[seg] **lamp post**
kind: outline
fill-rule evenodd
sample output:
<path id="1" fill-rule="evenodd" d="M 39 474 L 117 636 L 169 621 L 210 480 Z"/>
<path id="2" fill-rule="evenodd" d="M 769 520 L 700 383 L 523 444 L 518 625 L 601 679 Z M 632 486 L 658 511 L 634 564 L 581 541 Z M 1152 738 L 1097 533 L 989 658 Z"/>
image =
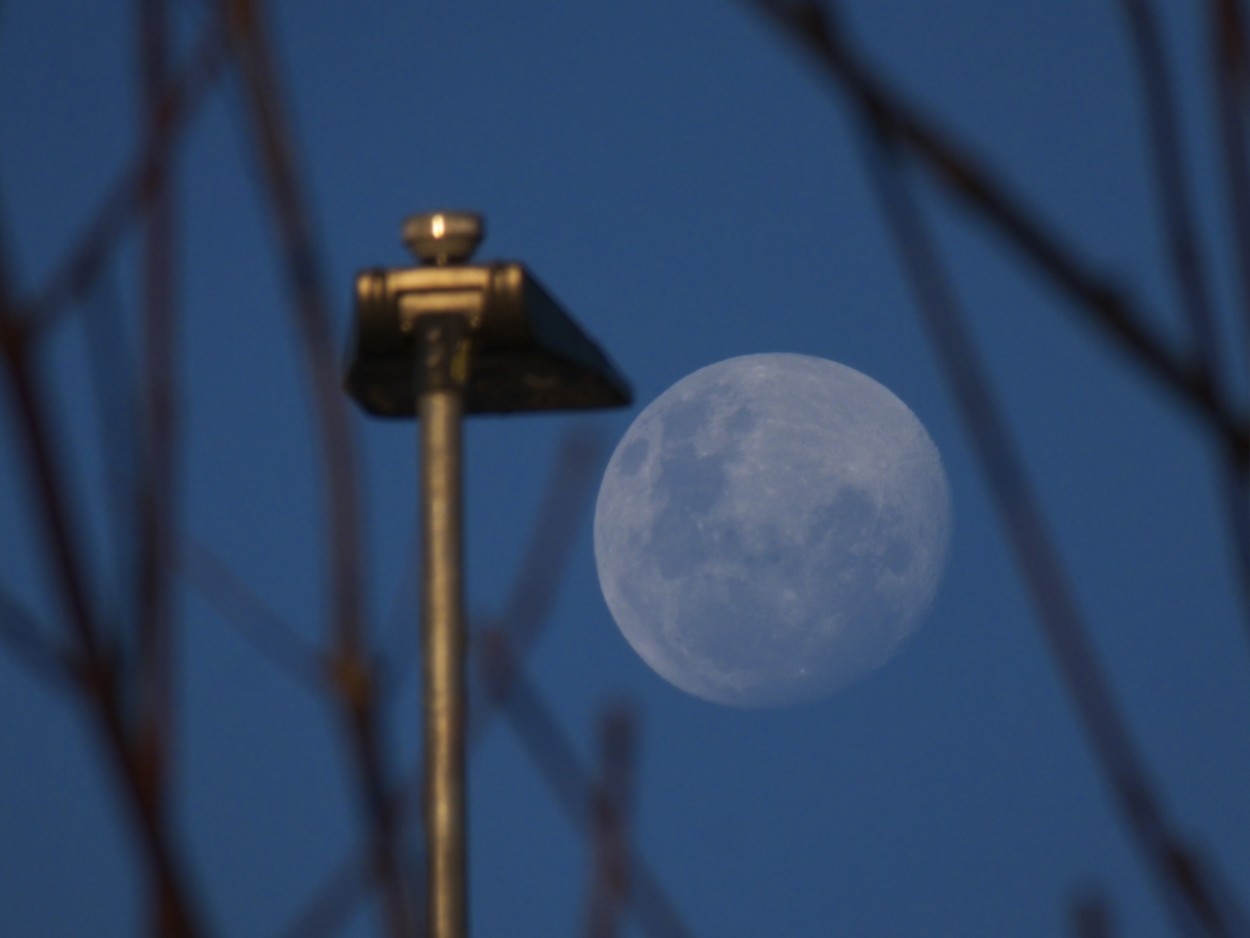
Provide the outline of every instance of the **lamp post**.
<path id="1" fill-rule="evenodd" d="M 357 275 L 355 319 L 350 344 L 346 388 L 369 414 L 382 417 L 416 417 L 420 424 L 420 499 L 423 554 L 421 620 L 428 935 L 432 938 L 467 937 L 467 889 L 464 654 L 466 639 L 463 617 L 461 423 L 465 414 L 612 407 L 630 403 L 630 388 L 611 363 L 524 266 L 514 262 L 468 264 L 484 232 L 480 216 L 463 212 L 436 212 L 407 219 L 403 238 L 418 260 L 418 267 L 367 270 Z"/>

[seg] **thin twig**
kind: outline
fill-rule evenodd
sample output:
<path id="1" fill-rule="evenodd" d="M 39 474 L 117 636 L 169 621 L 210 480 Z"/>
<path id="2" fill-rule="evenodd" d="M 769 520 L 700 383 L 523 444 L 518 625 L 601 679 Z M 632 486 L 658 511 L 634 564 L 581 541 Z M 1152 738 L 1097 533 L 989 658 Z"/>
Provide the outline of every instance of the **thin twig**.
<path id="1" fill-rule="evenodd" d="M 88 377 L 91 385 L 89 396 L 94 407 L 99 449 L 103 456 L 103 479 L 110 514 L 113 542 L 110 552 L 123 566 L 118 579 L 128 584 L 135 580 L 130 567 L 138 557 L 132 513 L 137 475 L 135 464 L 139 448 L 135 426 L 136 403 L 133 356 L 126 340 L 125 319 L 117 286 L 110 275 L 101 275 L 88 299 L 91 307 L 78 320 L 83 332 Z M 113 608 L 120 621 L 130 621 L 134 616 L 128 605 Z"/>
<path id="2" fill-rule="evenodd" d="M 377 847 L 371 840 L 337 865 L 332 873 L 315 891 L 312 898 L 279 933 L 280 938 L 329 938 L 345 929 L 363 896 L 374 881 L 370 858 Z"/>
<path id="3" fill-rule="evenodd" d="M 359 654 L 363 646 L 363 598 L 361 590 L 359 513 L 356 477 L 356 445 L 350 428 L 339 372 L 339 358 L 331 325 L 324 271 L 306 197 L 300 181 L 274 65 L 260 9 L 250 0 L 235 0 L 227 5 L 232 25 L 232 47 L 243 84 L 252 137 L 260 159 L 265 193 L 268 197 L 292 299 L 290 311 L 303 344 L 305 370 L 314 405 L 314 413 L 321 439 L 322 458 L 327 474 L 326 490 L 329 545 L 333 570 L 332 625 L 336 632 L 335 644 L 346 653 Z"/>
<path id="4" fill-rule="evenodd" d="M 507 631 L 514 650 L 525 651 L 534 643 L 540 630 L 549 620 L 587 507 L 590 503 L 607 448 L 606 440 L 600 432 L 575 427 L 562 437 L 555 460 L 553 473 L 546 486 L 536 514 L 530 538 L 522 554 L 522 564 L 514 579 L 511 593 L 504 606 Z"/>
<path id="5" fill-rule="evenodd" d="M 513 659 L 522 662 L 528 655 L 551 616 L 582 520 L 590 504 L 606 447 L 603 437 L 590 431 L 572 430 L 563 437 L 523 554 L 523 560 L 498 624 L 506 635 Z M 507 695 L 503 693 L 478 694 L 470 708 L 469 740 L 471 744 L 485 733 L 495 713 L 498 701 Z"/>
<path id="6" fill-rule="evenodd" d="M 35 616 L 7 589 L 0 586 L 0 640 L 35 673 L 51 684 L 65 688 L 73 684 L 77 671 L 72 656 L 54 642 L 39 625 Z"/>
<path id="7" fill-rule="evenodd" d="M 343 673 L 271 607 L 217 554 L 191 537 L 188 542 L 182 571 L 189 581 L 249 643 L 283 673 L 314 693 L 324 694 L 329 687 L 338 692 L 333 698 L 340 707 L 340 716 L 359 718 L 361 711 L 353 706 L 343 706 L 343 698 L 369 697 L 370 673 Z M 293 936 L 330 935 L 341 929 L 368 886 L 377 880 L 379 859 L 398 849 L 403 826 L 402 800 L 391 787 L 377 786 L 372 776 L 365 772 L 359 780 L 371 802 L 371 814 L 384 819 L 386 834 L 380 838 L 375 824 L 365 846 L 347 862 L 317 891 L 314 898 L 282 933 Z M 366 745 L 378 747 L 376 723 L 371 713 L 362 726 L 348 729 L 348 741 L 354 748 L 363 739 Z M 358 767 L 381 754 L 354 752 L 353 761 Z"/>
<path id="8" fill-rule="evenodd" d="M 1181 144 L 1181 126 L 1173 93 L 1174 85 L 1159 25 L 1149 0 L 1120 0 L 1138 63 L 1138 74 L 1147 115 L 1157 198 L 1162 209 L 1167 253 L 1180 294 L 1182 307 L 1200 361 L 1215 388 L 1225 387 L 1218 329 L 1209 289 L 1197 224 L 1187 181 L 1187 171 Z M 1218 469 L 1234 553 L 1234 576 L 1238 577 L 1248 629 L 1250 626 L 1250 512 L 1246 511 L 1247 478 L 1239 467 L 1222 462 Z M 1234 368 L 1241 360 L 1234 356 Z"/>
<path id="9" fill-rule="evenodd" d="M 526 560 L 517 576 L 504 614 L 495 619 L 504 635 L 517 636 L 516 642 L 526 649 L 533 646 L 541 625 L 549 618 L 559 584 L 571 554 L 571 545 L 593 491 L 593 482 L 602 459 L 604 443 L 597 434 L 574 430 L 562 438 L 525 551 Z M 364 893 L 366 881 L 359 869 L 376 846 L 372 838 L 341 862 L 321 884 L 284 934 L 290 936 L 323 935 L 327 923 L 345 921 Z M 498 688 L 475 699 L 470 711 L 470 750 L 480 742 L 492 716 L 499 708 Z M 402 832 L 413 810 L 419 788 L 417 771 L 397 791 L 392 817 L 395 827 Z M 404 579 L 393 613 L 407 613 L 407 622 L 397 614 L 387 633 L 414 632 L 415 608 L 408 608 L 405 598 L 415 592 L 411 580 Z M 411 667 L 408 655 L 388 669 L 386 687 L 391 694 Z M 521 654 L 509 642 L 512 666 L 498 676 L 505 681 L 521 664 Z M 488 630 L 477 628 L 474 635 L 481 636 Z"/>
<path id="10" fill-rule="evenodd" d="M 1055 661 L 1122 817 L 1177 926 L 1184 932 L 1196 921 L 1215 937 L 1233 935 L 1223 919 L 1211 915 L 1216 905 L 1210 890 L 1196 875 L 1182 882 L 1173 859 L 1190 854 L 1172 830 L 1159 797 L 1112 693 L 1090 641 L 1082 612 L 1054 547 L 1020 459 L 1017 454 L 935 248 L 902 175 L 894 128 L 873 111 L 865 111 L 866 137 L 875 145 L 870 155 L 872 178 L 924 323 L 986 477 L 996 507 Z"/>
<path id="11" fill-rule="evenodd" d="M 506 694 L 504 710 L 517 735 L 572 824 L 587 834 L 594 829 L 594 806 L 601 796 L 579 756 L 535 686 L 513 662 L 506 636 L 502 631 L 496 630 L 485 634 L 478 660 L 486 682 L 495 694 Z M 655 874 L 636 851 L 628 850 L 629 904 L 637 924 L 643 933 L 662 938 L 691 935 L 690 930 Z"/>
<path id="12" fill-rule="evenodd" d="M 503 628 L 479 630 L 480 640 L 477 660 L 491 695 L 507 694 L 495 703 L 508 713 L 541 773 L 576 826 L 590 831 L 594 820 L 594 807 L 605 795 L 592 784 L 573 747 L 564 736 L 536 689 L 525 677 L 511 651 Z M 336 933 L 347 921 L 369 885 L 363 872 L 377 843 L 370 839 L 336 866 L 282 935 L 286 938 L 312 938 Z M 671 899 L 650 867 L 623 842 L 627 862 L 625 878 L 629 885 L 628 900 L 643 933 L 664 938 L 691 934 Z M 416 768 L 394 793 L 393 822 L 398 830 L 404 829 L 418 801 L 420 770 Z"/>
<path id="13" fill-rule="evenodd" d="M 159 904 L 167 916 L 166 923 L 172 932 L 190 938 L 201 933 L 202 924 L 193 907 L 186 881 L 186 871 L 175 850 L 168 819 L 151 795 L 135 753 L 125 714 L 117 658 L 105 645 L 99 616 L 89 588 L 80 527 L 71 508 L 62 463 L 52 447 L 53 424 L 44 404 L 48 399 L 30 355 L 30 333 L 22 328 L 16 291 L 4 244 L 0 242 L 0 347 L 0 367 L 7 380 L 28 475 L 28 485 L 40 516 L 47 546 L 47 563 L 58 583 L 57 592 L 73 646 L 79 686 L 125 794 L 127 803 L 141 835 L 140 839 Z"/>
<path id="14" fill-rule="evenodd" d="M 606 442 L 601 433 L 577 426 L 563 434 L 522 554 L 522 562 L 496 625 L 501 621 L 517 654 L 524 657 L 539 637 L 543 626 L 549 621 L 583 518 L 592 497 L 606 449 Z M 414 536 L 400 584 L 392 601 L 381 643 L 387 664 L 387 693 L 392 693 L 413 669 L 414 661 L 417 586 L 416 579 L 418 543 Z M 482 734 L 490 720 L 493 701 L 489 696 L 474 699 L 470 707 L 470 740 Z"/>
<path id="15" fill-rule="evenodd" d="M 332 331 L 324 275 L 308 202 L 300 180 L 282 95 L 260 5 L 247 0 L 227 0 L 218 10 L 230 31 L 232 48 L 243 84 L 251 134 L 258 153 L 293 301 L 290 308 L 303 345 L 303 359 L 322 447 L 329 550 L 333 584 L 331 602 L 332 650 L 330 656 L 336 696 L 354 759 L 361 796 L 372 833 L 371 863 L 382 892 L 391 935 L 402 938 L 413 932 L 413 904 L 400 857 L 391 793 L 379 741 L 376 685 L 366 651 L 359 499 L 355 445 L 340 384 L 338 356 Z"/>
<path id="16" fill-rule="evenodd" d="M 1237 0 L 1209 0 L 1209 45 L 1215 95 L 1215 108 L 1222 151 L 1225 186 L 1224 198 L 1233 234 L 1233 243 L 1242 301 L 1242 311 L 1246 327 L 1250 329 L 1250 168 L 1247 164 L 1245 105 L 1250 72 L 1241 13 Z"/>
<path id="17" fill-rule="evenodd" d="M 607 707 L 600 718 L 600 763 L 599 778 L 594 792 L 592 843 L 595 859 L 592 875 L 586 927 L 587 938 L 614 938 L 618 933 L 621 913 L 628 905 L 630 887 L 628 827 L 632 810 L 635 741 L 635 718 L 628 704 L 620 703 Z"/>
<path id="18" fill-rule="evenodd" d="M 838 88 L 849 93 L 860 108 L 871 113 L 926 168 L 941 185 L 990 226 L 1073 302 L 1073 308 L 1080 311 L 1120 348 L 1208 424 L 1236 466 L 1250 467 L 1250 414 L 1222 397 L 1201 364 L 1176 354 L 1149 324 L 1152 320 L 1129 291 L 1091 267 L 1058 234 L 1049 229 L 999 177 L 966 146 L 901 97 L 847 43 L 825 9 L 809 2 L 794 3 L 783 0 L 749 0 L 812 54 Z"/>
<path id="19" fill-rule="evenodd" d="M 310 690 L 320 693 L 325 691 L 329 678 L 324 658 L 319 649 L 290 626 L 216 553 L 192 536 L 188 539 L 181 559 L 181 571 L 187 580 L 250 645 L 281 672 Z"/>
<path id="20" fill-rule="evenodd" d="M 1110 906 L 1100 893 L 1086 890 L 1079 895 L 1073 897 L 1069 904 L 1069 916 L 1073 938 L 1113 938 L 1115 932 L 1112 925 L 1112 916 Z"/>
<path id="21" fill-rule="evenodd" d="M 376 881 L 403 872 L 398 853 L 402 825 L 397 813 L 401 805 L 380 771 L 382 758 L 372 672 L 345 672 L 339 662 L 329 661 L 268 605 L 214 552 L 191 538 L 187 545 L 184 574 L 230 625 L 281 671 L 318 695 L 331 690 L 341 717 L 347 722 L 346 731 L 372 827 L 369 841 L 357 862 L 346 865 L 344 874 L 334 878 L 317 893 L 317 899 L 286 931 L 292 935 L 329 934 L 337 930 L 340 915 L 345 918 L 370 880 L 365 871 L 369 870 Z M 403 912 L 399 912 L 408 931 L 416 916 L 405 895 Z"/>
<path id="22" fill-rule="evenodd" d="M 143 269 L 144 411 L 139 483 L 135 491 L 137 524 L 135 577 L 137 652 L 135 754 L 141 783 L 149 789 L 146 796 L 159 806 L 165 805 L 168 751 L 175 721 L 171 562 L 177 539 L 174 486 L 175 468 L 175 419 L 177 387 L 174 370 L 176 251 L 174 206 L 170 183 L 170 157 L 169 153 L 152 176 L 142 260 Z M 138 18 L 142 66 L 141 89 L 147 112 L 146 139 L 162 137 L 168 113 L 169 73 L 165 0 L 139 0 Z M 167 909 L 158 909 L 153 928 L 157 934 L 169 934 L 171 921 Z"/>
<path id="23" fill-rule="evenodd" d="M 168 85 L 161 133 L 147 139 L 145 147 L 116 181 L 71 249 L 25 307 L 26 317 L 12 324 L 34 334 L 51 327 L 69 307 L 72 302 L 89 290 L 110 256 L 120 248 L 123 234 L 142 214 L 154 192 L 154 183 L 191 118 L 199 110 L 226 60 L 225 32 L 218 26 L 210 25 L 205 30 L 178 78 Z"/>
<path id="24" fill-rule="evenodd" d="M 1182 301 L 1181 305 L 1197 350 L 1213 382 L 1219 387 L 1221 370 L 1218 332 L 1203 259 L 1204 255 L 1187 182 L 1187 170 L 1181 143 L 1182 129 L 1173 92 L 1174 84 L 1159 24 L 1149 0 L 1119 0 L 1136 57 L 1138 78 L 1147 117 L 1149 145 L 1154 173 L 1156 195 L 1163 214 L 1163 227 L 1168 258 Z"/>
<path id="25" fill-rule="evenodd" d="M 1221 144 L 1225 191 L 1223 201 L 1228 211 L 1245 329 L 1250 330 L 1250 168 L 1247 164 L 1245 109 L 1249 92 L 1250 72 L 1244 20 L 1237 0 L 1209 0 L 1209 41 L 1219 138 Z M 1239 465 L 1226 473 L 1222 483 L 1229 510 L 1236 569 L 1246 610 L 1250 613 L 1250 476 Z M 1250 345 L 1233 361 L 1250 370 Z"/>

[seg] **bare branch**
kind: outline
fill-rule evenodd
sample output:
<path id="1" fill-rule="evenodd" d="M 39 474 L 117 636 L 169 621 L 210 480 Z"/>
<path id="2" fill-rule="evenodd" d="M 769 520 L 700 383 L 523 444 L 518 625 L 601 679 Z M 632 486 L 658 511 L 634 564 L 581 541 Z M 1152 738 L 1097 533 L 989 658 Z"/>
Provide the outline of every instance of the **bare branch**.
<path id="1" fill-rule="evenodd" d="M 1173 94 L 1174 85 L 1158 21 L 1148 0 L 1120 0 L 1138 62 L 1138 74 L 1147 114 L 1157 196 L 1163 212 L 1163 223 L 1169 259 L 1199 359 L 1215 387 L 1225 387 L 1218 329 L 1207 280 L 1195 211 L 1189 192 L 1184 155 L 1181 146 L 1181 127 Z M 1238 467 L 1225 465 L 1220 472 L 1235 558 L 1234 568 L 1239 579 L 1247 617 L 1250 621 L 1250 513 L 1246 506 L 1247 477 Z M 1231 68 L 1220 71 L 1225 82 L 1237 84 Z M 1223 85 L 1227 96 L 1232 89 Z"/>
<path id="2" fill-rule="evenodd" d="M 1069 905 L 1069 917 L 1073 938 L 1114 938 L 1115 932 L 1112 925 L 1113 920 L 1109 903 L 1098 893 L 1087 889 L 1073 897 Z"/>
<path id="3" fill-rule="evenodd" d="M 219 27 L 209 26 L 205 31 L 179 77 L 168 85 L 160 131 L 147 139 L 145 146 L 128 169 L 121 174 L 72 248 L 26 307 L 29 311 L 25 321 L 18 323 L 26 332 L 37 333 L 51 326 L 64 312 L 72 301 L 85 293 L 95 281 L 107 260 L 120 246 L 122 235 L 148 205 L 155 191 L 155 183 L 180 136 L 205 99 L 226 60 L 225 35 Z"/>
<path id="4" fill-rule="evenodd" d="M 593 484 L 605 445 L 597 434 L 574 430 L 563 438 L 544 492 L 522 563 L 503 618 L 504 630 L 526 648 L 531 646 L 543 622 L 547 619 L 579 525 L 593 489 Z M 360 868 L 381 847 L 376 830 L 359 850 L 346 858 L 318 889 L 284 934 L 291 936 L 328 934 L 328 924 L 344 921 L 364 894 L 368 882 Z M 391 610 L 386 636 L 415 634 L 415 581 L 405 576 Z M 498 694 L 487 693 L 474 700 L 470 710 L 469 747 L 479 743 L 498 705 Z M 419 787 L 415 778 L 394 793 L 387 814 L 398 839 Z M 393 692 L 416 659 L 415 650 L 391 664 L 385 676 L 385 693 Z M 412 647 L 412 641 L 384 640 L 385 647 Z M 407 569 L 416 571 L 415 557 Z"/>
<path id="5" fill-rule="evenodd" d="M 503 616 L 512 646 L 519 651 L 527 650 L 537 636 L 538 630 L 548 621 L 572 553 L 573 544 L 594 494 L 594 487 L 607 447 L 603 434 L 585 429 L 574 429 L 564 435 L 535 518 L 529 541 L 524 550 L 522 564 L 515 578 L 511 594 L 504 607 Z"/>
<path id="6" fill-rule="evenodd" d="M 512 591 L 498 623 L 508 640 L 510 652 L 516 661 L 522 661 L 532 648 L 542 628 L 548 621 L 571 554 L 574 540 L 590 503 L 606 446 L 602 436 L 583 431 L 571 431 L 563 438 L 544 492 Z M 507 696 L 505 686 L 502 693 L 479 694 L 470 708 L 469 740 L 471 744 L 484 734 L 493 717 L 497 704 Z"/>
<path id="7" fill-rule="evenodd" d="M 1209 45 L 1215 95 L 1215 109 L 1222 152 L 1225 183 L 1225 201 L 1229 215 L 1246 324 L 1250 328 L 1250 167 L 1247 163 L 1245 107 L 1247 103 L 1247 83 L 1250 79 L 1250 64 L 1247 59 L 1246 37 L 1238 0 L 1209 0 Z"/>
<path id="8" fill-rule="evenodd" d="M 601 759 L 598 782 L 594 791 L 592 842 L 595 857 L 587 917 L 586 938 L 613 938 L 618 934 L 620 913 L 627 905 L 630 891 L 628 829 L 632 808 L 634 757 L 636 746 L 633 711 L 628 705 L 621 703 L 606 708 L 600 719 L 600 743 Z"/>
<path id="9" fill-rule="evenodd" d="M 104 643 L 98 610 L 90 594 L 79 525 L 72 510 L 64 477 L 64 466 L 52 446 L 53 426 L 45 405 L 47 399 L 30 355 L 30 334 L 18 317 L 20 307 L 2 238 L 0 242 L 0 339 L 0 364 L 11 394 L 32 498 L 40 513 L 48 554 L 47 564 L 58 584 L 57 590 L 73 645 L 81 688 L 141 835 L 141 842 L 167 929 L 187 938 L 201 933 L 201 924 L 192 904 L 184 868 L 174 847 L 168 821 L 148 786 L 146 773 L 136 753 L 122 703 L 119 665 Z"/>
<path id="10" fill-rule="evenodd" d="M 593 806 L 597 798 L 597 790 L 571 743 L 566 737 L 537 689 L 513 662 L 506 635 L 502 631 L 494 630 L 485 635 L 478 658 L 485 680 L 494 693 L 507 693 L 506 713 L 518 737 L 573 825 L 588 834 L 594 826 Z M 674 904 L 651 869 L 635 851 L 628 851 L 629 900 L 636 922 L 644 933 L 653 936 L 683 936 L 692 934 Z"/>
<path id="11" fill-rule="evenodd" d="M 71 656 L 45 635 L 33 614 L 6 589 L 0 587 L 0 640 L 35 673 L 50 683 L 67 689 L 77 681 L 76 668 Z"/>
<path id="12" fill-rule="evenodd" d="M 97 614 L 90 596 L 80 534 L 82 530 L 70 505 L 61 460 L 53 450 L 51 433 L 38 378 L 33 370 L 27 337 L 14 327 L 12 315 L 19 305 L 7 296 L 0 296 L 0 331 L 19 338 L 0 347 L 5 356 L 0 361 L 9 386 L 28 472 L 27 481 L 41 516 L 48 555 L 48 565 L 58 581 L 58 591 L 70 632 L 87 666 L 101 678 L 108 667 L 103 653 Z"/>
<path id="13" fill-rule="evenodd" d="M 1177 355 L 1149 325 L 1151 321 L 1128 290 L 1088 265 L 1059 235 L 1049 229 L 997 175 L 967 147 L 907 102 L 861 59 L 833 24 L 831 16 L 814 3 L 794 3 L 783 0 L 750 0 L 753 5 L 774 20 L 811 53 L 837 87 L 849 93 L 861 109 L 870 113 L 943 187 L 977 215 L 1073 301 L 1074 307 L 1168 390 L 1201 417 L 1214 432 L 1229 456 L 1239 467 L 1250 466 L 1250 415 L 1223 398 L 1202 364 Z"/>
<path id="14" fill-rule="evenodd" d="M 144 397 L 146 407 L 137 499 L 137 524 L 135 580 L 137 650 L 135 754 L 141 782 L 149 791 L 145 797 L 160 805 L 164 803 L 168 753 L 175 717 L 174 671 L 172 656 L 172 594 L 171 557 L 176 545 L 174 484 L 176 388 L 175 372 L 175 216 L 170 181 L 169 153 L 152 177 L 143 255 Z M 146 138 L 161 136 L 168 109 L 169 75 L 165 0 L 138 0 L 139 43 L 142 63 L 141 91 L 147 105 Z M 157 908 L 155 931 L 168 935 L 174 922 L 169 910 Z"/>
<path id="15" fill-rule="evenodd" d="M 607 445 L 600 433 L 577 427 L 564 433 L 542 494 L 519 569 L 501 614 L 491 619 L 505 628 L 518 655 L 523 657 L 537 640 L 553 609 L 581 525 L 590 504 Z M 415 661 L 417 544 L 414 536 L 411 555 L 388 614 L 383 645 L 390 668 L 387 679 L 388 691 L 398 685 Z M 470 710 L 470 740 L 481 734 L 489 723 L 493 701 L 488 697 L 473 700 Z"/>
<path id="16" fill-rule="evenodd" d="M 183 575 L 237 632 L 280 671 L 311 690 L 319 692 L 326 690 L 329 679 L 328 670 L 321 652 L 286 623 L 220 556 L 191 536 L 187 542 L 181 564 Z"/>
<path id="17" fill-rule="evenodd" d="M 1198 351 L 1208 372 L 1217 383 L 1220 374 L 1218 333 L 1203 259 L 1204 255 L 1187 182 L 1187 170 L 1181 144 L 1181 126 L 1173 93 L 1174 84 L 1158 22 L 1149 0 L 1119 0 L 1137 60 L 1138 79 L 1147 116 L 1149 144 L 1155 176 L 1155 190 L 1162 210 L 1165 241 L 1174 279 L 1179 287 L 1183 309 Z"/>
<path id="18" fill-rule="evenodd" d="M 401 824 L 397 814 L 402 804 L 386 781 L 378 729 L 376 679 L 362 661 L 350 662 L 332 656 L 329 660 L 266 604 L 218 555 L 193 539 L 188 543 L 184 574 L 240 634 L 281 671 L 315 693 L 329 691 L 341 717 L 371 833 L 365 849 L 319 892 L 311 907 L 290 926 L 290 934 L 329 934 L 341 901 L 352 907 L 370 881 L 364 870 L 369 870 L 378 882 L 405 882 L 399 851 Z M 396 935 L 411 935 L 414 910 L 405 889 L 390 886 L 384 896 L 392 904 L 388 918 Z"/>
<path id="19" fill-rule="evenodd" d="M 322 460 L 326 473 L 326 513 L 333 584 L 332 601 L 333 650 L 331 659 L 363 799 L 373 832 L 372 867 L 383 890 L 390 931 L 397 937 L 410 934 L 412 908 L 398 852 L 390 795 L 378 741 L 376 698 L 371 668 L 366 659 L 361 537 L 356 472 L 356 450 L 340 385 L 338 357 L 332 333 L 324 274 L 307 200 L 299 176 L 278 78 L 260 7 L 249 0 L 230 0 L 218 9 L 231 34 L 232 46 L 244 86 L 247 115 L 260 162 L 293 299 L 291 314 L 303 342 L 304 363 L 322 446 Z"/>
<path id="20" fill-rule="evenodd" d="M 1235 934 L 1224 920 L 1209 917 L 1215 905 L 1210 890 L 1196 874 L 1182 881 L 1173 860 L 1182 842 L 1174 831 L 1089 639 L 1083 615 L 1051 539 L 1025 473 L 934 246 L 902 175 L 894 128 L 871 110 L 865 111 L 866 137 L 876 145 L 870 156 L 874 183 L 929 337 L 934 346 L 977 455 L 1044 634 L 1122 818 L 1178 927 L 1184 932 L 1192 918 L 1204 923 L 1213 937 Z"/>
<path id="21" fill-rule="evenodd" d="M 303 342 L 304 364 L 321 441 L 322 461 L 326 471 L 326 507 L 333 579 L 332 623 L 341 652 L 359 655 L 363 646 L 363 605 L 355 440 L 351 432 L 339 372 L 339 358 L 331 328 L 324 271 L 306 197 L 298 174 L 283 102 L 261 11 L 251 0 L 234 0 L 222 4 L 221 11 L 231 30 L 232 49 L 244 86 L 247 117 L 263 173 L 263 180 L 280 243 L 281 257 L 292 294 L 291 311 L 294 325 Z"/>
<path id="22" fill-rule="evenodd" d="M 364 847 L 349 856 L 337 866 L 331 875 L 315 892 L 311 900 L 280 933 L 281 938 L 326 938 L 341 933 L 372 881 L 369 858 L 376 846 L 369 842 Z"/>

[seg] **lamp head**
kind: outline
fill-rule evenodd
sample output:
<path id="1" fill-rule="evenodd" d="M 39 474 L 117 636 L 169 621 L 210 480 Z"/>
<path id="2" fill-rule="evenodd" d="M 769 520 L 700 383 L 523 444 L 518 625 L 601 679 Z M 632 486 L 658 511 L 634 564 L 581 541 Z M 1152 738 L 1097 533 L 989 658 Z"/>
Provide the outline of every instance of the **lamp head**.
<path id="1" fill-rule="evenodd" d="M 368 269 L 357 274 L 355 316 L 347 362 L 346 389 L 367 412 L 382 417 L 414 417 L 418 409 L 421 320 L 429 316 L 463 316 L 469 335 L 468 369 L 464 390 L 467 413 L 592 409 L 627 405 L 632 398 L 628 384 L 600 349 L 526 267 L 517 262 L 467 263 L 483 234 L 482 218 L 474 213 L 445 211 L 412 216 L 404 223 L 403 238 L 421 263 L 416 267 Z"/>

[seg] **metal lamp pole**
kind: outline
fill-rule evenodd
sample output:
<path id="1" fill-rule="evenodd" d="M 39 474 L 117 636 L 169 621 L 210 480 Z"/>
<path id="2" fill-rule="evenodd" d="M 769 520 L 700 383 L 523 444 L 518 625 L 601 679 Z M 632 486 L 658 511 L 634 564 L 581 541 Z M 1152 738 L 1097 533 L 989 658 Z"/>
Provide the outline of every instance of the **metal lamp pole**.
<path id="1" fill-rule="evenodd" d="M 602 353 L 520 263 L 466 264 L 482 237 L 482 219 L 470 213 L 440 212 L 411 217 L 404 226 L 404 239 L 419 261 L 419 267 L 365 271 L 357 277 L 355 321 L 346 388 L 371 415 L 386 417 L 417 417 L 420 424 L 420 496 L 423 555 L 421 621 L 423 665 L 423 738 L 428 921 L 429 938 L 467 937 L 466 712 L 462 558 L 462 418 L 467 414 L 621 406 L 630 402 L 630 388 Z"/>
<path id="2" fill-rule="evenodd" d="M 420 491 L 424 586 L 421 609 L 424 692 L 425 819 L 427 838 L 429 935 L 433 938 L 461 938 L 467 934 L 467 882 L 465 749 L 466 707 L 464 654 L 466 641 L 463 617 L 461 427 L 464 405 L 464 381 L 455 375 L 454 361 L 465 354 L 468 333 L 460 316 L 433 317 L 422 325 L 418 410 L 420 426 Z"/>

